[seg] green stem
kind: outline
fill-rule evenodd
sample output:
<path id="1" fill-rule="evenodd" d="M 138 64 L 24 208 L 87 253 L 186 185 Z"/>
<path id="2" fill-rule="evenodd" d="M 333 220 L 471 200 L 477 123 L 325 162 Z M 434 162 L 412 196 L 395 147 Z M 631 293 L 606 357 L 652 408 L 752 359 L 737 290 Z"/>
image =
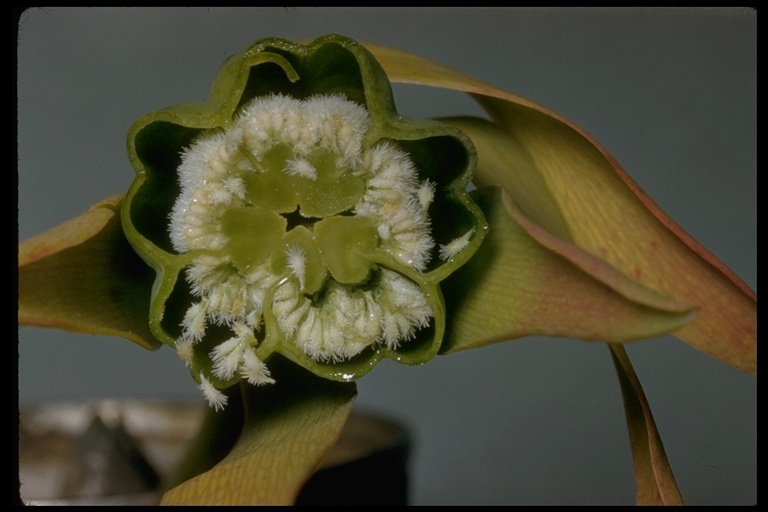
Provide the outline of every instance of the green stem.
<path id="1" fill-rule="evenodd" d="M 189 446 L 184 456 L 174 472 L 162 483 L 165 490 L 170 489 L 212 468 L 230 452 L 240 435 L 244 424 L 244 410 L 241 386 L 233 386 L 224 391 L 228 398 L 228 406 L 219 412 L 209 407 L 205 407 L 205 415 L 199 431 Z"/>

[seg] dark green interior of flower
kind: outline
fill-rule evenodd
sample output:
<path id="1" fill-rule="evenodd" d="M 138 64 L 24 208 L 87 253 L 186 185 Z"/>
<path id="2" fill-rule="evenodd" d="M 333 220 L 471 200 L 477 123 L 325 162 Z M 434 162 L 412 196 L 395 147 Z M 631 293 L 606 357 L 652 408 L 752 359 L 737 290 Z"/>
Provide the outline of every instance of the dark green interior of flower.
<path id="1" fill-rule="evenodd" d="M 176 170 L 181 162 L 180 148 L 188 147 L 201 130 L 184 127 L 171 123 L 158 121 L 148 125 L 137 134 L 135 141 L 137 153 L 146 169 L 145 181 L 136 194 L 131 205 L 131 217 L 137 231 L 162 250 L 174 253 L 168 231 L 168 219 L 176 197 L 180 192 Z"/>
<path id="2" fill-rule="evenodd" d="M 457 193 L 468 185 L 465 172 L 469 164 L 467 150 L 461 142 L 454 137 L 445 135 L 415 140 L 399 140 L 394 142 L 409 155 L 418 170 L 420 179 L 428 179 L 439 186 L 429 210 L 429 215 L 432 221 L 432 236 L 436 243 L 431 256 L 427 271 L 431 270 L 443 263 L 438 254 L 440 244 L 445 244 L 465 234 L 477 226 L 477 219 L 457 197 Z"/>
<path id="3" fill-rule="evenodd" d="M 295 82 L 289 80 L 283 68 L 277 64 L 268 62 L 251 68 L 238 108 L 255 97 L 279 92 L 301 99 L 317 94 L 342 94 L 351 100 L 364 105 L 366 102 L 360 68 L 355 56 L 342 46 L 334 43 L 327 43 L 308 56 L 299 55 L 277 47 L 265 47 L 263 51 L 272 53 L 282 56 L 294 67 L 301 79 Z"/>
<path id="4" fill-rule="evenodd" d="M 191 290 L 182 273 L 178 277 L 173 291 L 165 303 L 165 307 L 160 324 L 162 328 L 170 337 L 173 340 L 180 338 L 182 333 L 181 327 L 184 316 L 190 305 Z"/>

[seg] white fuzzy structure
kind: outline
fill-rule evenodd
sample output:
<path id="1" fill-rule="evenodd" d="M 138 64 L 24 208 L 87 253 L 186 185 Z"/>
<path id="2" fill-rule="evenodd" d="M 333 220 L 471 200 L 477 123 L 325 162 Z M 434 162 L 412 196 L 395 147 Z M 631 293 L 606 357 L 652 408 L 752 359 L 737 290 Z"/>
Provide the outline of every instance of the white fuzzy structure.
<path id="1" fill-rule="evenodd" d="M 362 158 L 364 171 L 364 176 L 368 178 L 366 192 L 355 210 L 358 215 L 366 216 L 374 220 L 384 248 L 399 262 L 420 271 L 426 270 L 434 243 L 430 233 L 430 222 L 426 212 L 433 197 L 429 197 L 429 192 L 433 190 L 428 180 L 422 183 L 418 181 L 417 171 L 407 155 L 389 143 L 382 143 L 365 152 Z"/>
<path id="2" fill-rule="evenodd" d="M 342 285 L 330 283 L 326 291 L 326 300 L 318 304 L 311 303 L 294 284 L 287 282 L 278 289 L 274 311 L 282 331 L 313 359 L 324 361 L 339 361 L 351 358 L 369 346 L 379 343 L 394 351 L 402 342 L 413 338 L 418 330 L 428 326 L 434 314 L 421 288 L 410 280 L 393 271 L 382 269 L 378 285 L 371 289 L 351 291 Z"/>
<path id="3" fill-rule="evenodd" d="M 202 372 L 199 375 L 200 381 L 199 388 L 208 402 L 209 406 L 218 411 L 223 409 L 227 403 L 227 397 L 220 391 L 214 387 L 212 383 L 208 380 Z"/>
<path id="4" fill-rule="evenodd" d="M 309 161 L 303 158 L 300 158 L 288 161 L 285 170 L 286 173 L 293 176 L 299 176 L 313 181 L 317 179 L 317 170 Z"/>
<path id="5" fill-rule="evenodd" d="M 193 362 L 194 351 L 193 346 L 193 342 L 190 340 L 181 340 L 176 343 L 175 347 L 178 355 L 184 361 L 186 366 L 189 367 Z"/>
<path id="6" fill-rule="evenodd" d="M 225 380 L 231 379 L 240 366 L 242 356 L 247 346 L 247 341 L 244 337 L 236 336 L 216 346 L 210 355 L 214 365 L 212 370 L 214 375 L 220 379 Z"/>
<path id="7" fill-rule="evenodd" d="M 417 197 L 418 197 L 419 206 L 422 212 L 423 213 L 427 213 L 429 206 L 433 203 L 436 187 L 436 183 L 426 180 L 419 188 Z"/>
<path id="8" fill-rule="evenodd" d="M 265 363 L 259 359 L 254 350 L 248 350 L 244 352 L 240 366 L 240 373 L 241 377 L 246 379 L 250 384 L 255 385 L 273 384 L 275 381 L 270 377 L 270 373 Z"/>
<path id="9" fill-rule="evenodd" d="M 353 179 L 365 181 L 364 190 L 356 205 L 345 214 L 368 218 L 378 234 L 377 258 L 392 261 L 392 267 L 405 266 L 411 271 L 425 271 L 435 245 L 430 230 L 429 210 L 437 188 L 433 182 L 421 179 L 408 154 L 392 143 L 382 142 L 365 149 L 362 143 L 371 122 L 364 108 L 340 95 L 313 96 L 302 100 L 280 95 L 268 95 L 246 103 L 228 128 L 204 133 L 182 153 L 179 174 L 180 194 L 170 213 L 170 240 L 177 253 L 197 252 L 185 274 L 195 301 L 183 317 L 176 350 L 189 366 L 193 363 L 196 348 L 211 325 L 228 327 L 233 335 L 215 346 L 207 355 L 212 360 L 212 375 L 223 382 L 238 376 L 255 385 L 274 382 L 255 350 L 265 337 L 259 333 L 265 324 L 264 309 L 269 308 L 280 332 L 274 333 L 297 345 L 310 357 L 321 362 L 346 360 L 377 343 L 393 350 L 430 324 L 433 313 L 420 287 L 395 271 L 380 267 L 374 285 L 362 288 L 328 279 L 317 302 L 304 294 L 308 278 L 307 253 L 298 245 L 288 247 L 279 243 L 276 249 L 283 252 L 287 262 L 284 274 L 274 274 L 269 259 L 246 269 L 236 269 L 226 252 L 229 241 L 222 231 L 222 216 L 228 209 L 250 207 L 248 186 L 259 173 L 279 171 L 295 180 L 321 181 L 317 157 L 334 164 Z M 218 409 L 226 405 L 226 397 L 201 373 L 199 386 L 211 406 Z M 454 257 L 468 242 L 471 233 L 440 247 L 442 259 Z M 264 155 L 285 154 L 283 166 L 275 170 L 275 159 Z"/>
<path id="10" fill-rule="evenodd" d="M 439 254 L 441 259 L 447 261 L 451 260 L 454 258 L 469 245 L 472 236 L 474 232 L 474 228 L 463 235 L 444 245 L 440 245 Z"/>
<path id="11" fill-rule="evenodd" d="M 303 289 L 305 285 L 306 269 L 306 253 L 300 246 L 291 246 L 286 252 L 287 264 L 294 276 L 299 280 L 300 286 Z"/>

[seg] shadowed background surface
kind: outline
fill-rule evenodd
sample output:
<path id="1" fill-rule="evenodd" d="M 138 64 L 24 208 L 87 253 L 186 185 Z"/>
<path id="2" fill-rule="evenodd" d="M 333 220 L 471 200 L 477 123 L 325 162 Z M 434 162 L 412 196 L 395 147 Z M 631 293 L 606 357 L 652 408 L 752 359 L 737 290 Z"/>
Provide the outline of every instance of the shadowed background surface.
<path id="1" fill-rule="evenodd" d="M 334 32 L 423 55 L 537 102 L 570 119 L 595 137 L 666 212 L 756 290 L 756 10 L 742 9 L 306 8 L 192 9 L 163 8 L 31 9 L 20 16 L 18 36 L 18 126 L 19 238 L 26 239 L 80 213 L 104 197 L 126 190 L 134 177 L 125 152 L 125 134 L 139 115 L 179 102 L 203 101 L 223 59 L 263 37 L 307 39 Z M 412 504 L 633 504 L 634 480 L 619 387 L 606 346 L 565 339 L 529 338 L 438 358 L 423 367 L 405 367 L 387 360 L 358 383 L 357 408 L 386 413 L 408 424 L 414 435 Z M 683 497 L 688 504 L 756 504 L 756 380 L 718 363 L 670 336 L 630 345 L 628 351 L 650 401 Z M 87 336 L 35 328 L 19 330 L 19 403 L 24 404 L 105 397 L 148 397 L 203 401 L 183 364 L 167 346 L 151 353 L 123 339 Z M 394 85 L 398 111 L 409 116 L 484 115 L 467 95 L 412 86 Z"/>

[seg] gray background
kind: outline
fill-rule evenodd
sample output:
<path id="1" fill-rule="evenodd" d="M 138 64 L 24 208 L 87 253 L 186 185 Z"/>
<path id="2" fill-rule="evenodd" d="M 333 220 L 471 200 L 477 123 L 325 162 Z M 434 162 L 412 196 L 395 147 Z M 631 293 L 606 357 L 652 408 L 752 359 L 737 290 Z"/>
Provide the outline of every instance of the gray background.
<path id="1" fill-rule="evenodd" d="M 756 290 L 756 12 L 748 9 L 348 8 L 153 9 L 30 9 L 21 15 L 18 35 L 19 235 L 23 240 L 78 214 L 103 197 L 128 189 L 133 174 L 125 154 L 125 133 L 141 114 L 178 102 L 204 100 L 220 62 L 258 38 L 273 36 L 306 40 L 332 31 L 422 54 L 545 105 L 577 123 L 599 140 L 666 211 Z M 529 338 L 444 357 L 416 369 L 386 361 L 359 383 L 358 407 L 390 414 L 410 425 L 414 435 L 412 503 L 417 504 L 632 504 L 634 497 L 633 475 L 619 390 L 608 350 L 602 345 L 562 339 Z M 647 392 L 683 495 L 688 504 L 751 504 L 756 502 L 756 381 L 697 352 L 670 336 L 631 345 L 628 350 Z M 114 396 L 201 399 L 181 360 L 167 347 L 151 353 L 122 340 L 25 327 L 19 331 L 19 403 Z M 481 113 L 468 97 L 410 86 L 394 87 L 400 112 L 414 117 Z"/>

